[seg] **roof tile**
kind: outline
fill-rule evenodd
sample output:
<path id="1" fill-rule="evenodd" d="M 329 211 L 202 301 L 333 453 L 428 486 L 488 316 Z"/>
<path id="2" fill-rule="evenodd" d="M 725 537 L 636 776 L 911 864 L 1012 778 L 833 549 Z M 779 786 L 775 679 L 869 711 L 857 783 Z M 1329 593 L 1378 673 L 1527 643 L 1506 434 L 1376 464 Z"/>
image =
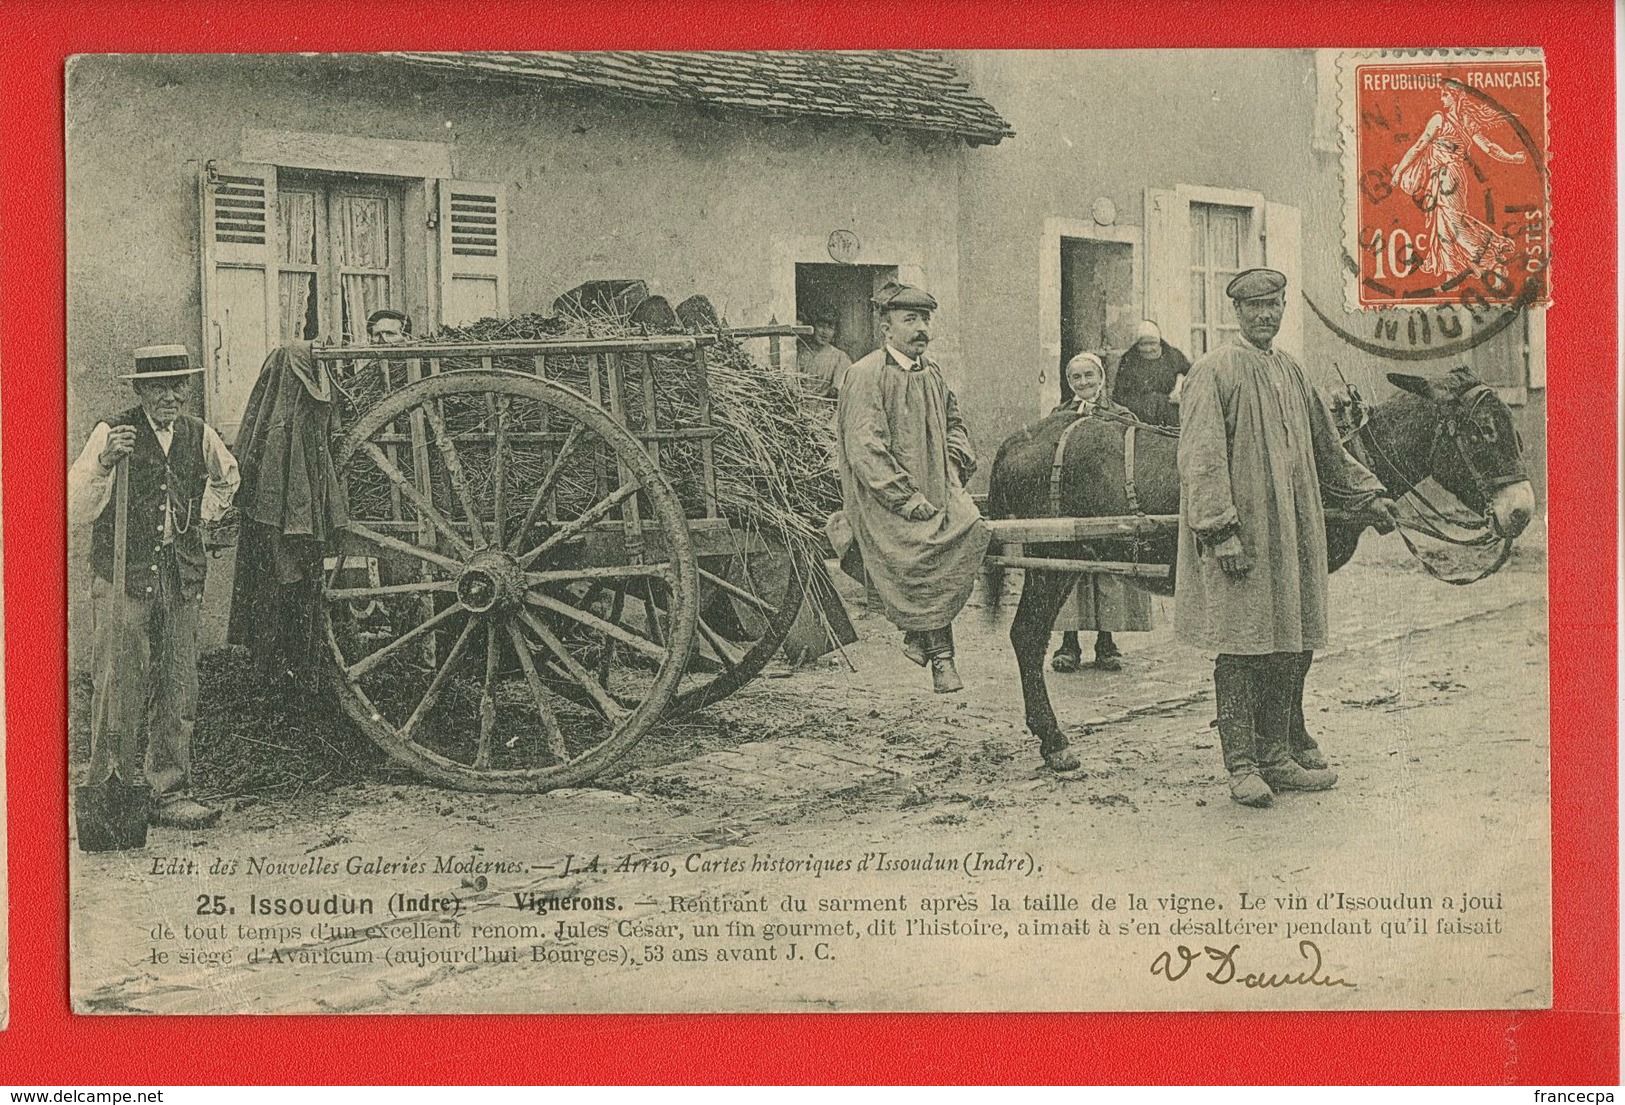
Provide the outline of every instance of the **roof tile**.
<path id="1" fill-rule="evenodd" d="M 786 114 L 842 119 L 902 129 L 952 134 L 974 145 L 996 143 L 1015 132 L 991 105 L 973 92 L 945 56 L 929 51 L 824 51 L 771 53 L 715 52 L 449 53 L 401 52 L 386 55 L 412 64 L 552 84 L 599 89 L 608 94 L 646 100 L 709 104 L 751 114 L 780 116 Z"/>

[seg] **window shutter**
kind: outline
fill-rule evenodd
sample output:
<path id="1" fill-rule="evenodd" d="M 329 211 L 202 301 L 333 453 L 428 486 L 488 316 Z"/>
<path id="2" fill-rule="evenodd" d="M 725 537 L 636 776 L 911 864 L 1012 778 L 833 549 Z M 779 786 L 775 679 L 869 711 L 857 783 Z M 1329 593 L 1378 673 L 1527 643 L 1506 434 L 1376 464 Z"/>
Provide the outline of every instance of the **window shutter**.
<path id="1" fill-rule="evenodd" d="M 444 325 L 464 325 L 484 317 L 502 317 L 508 314 L 508 247 L 505 202 L 505 185 L 441 179 L 439 186 L 440 282 L 440 322 Z"/>
<path id="2" fill-rule="evenodd" d="M 1287 277 L 1287 304 L 1277 342 L 1286 351 L 1301 361 L 1303 356 L 1304 315 L 1306 311 L 1302 270 L 1301 214 L 1297 207 L 1283 204 L 1265 203 L 1264 266 L 1278 270 Z"/>
<path id="3" fill-rule="evenodd" d="M 203 328 L 201 362 L 205 369 L 205 416 L 229 444 L 233 442 L 250 392 L 268 353 L 279 341 L 280 315 L 277 270 L 278 207 L 276 169 L 270 165 L 208 161 L 201 176 L 202 306 Z"/>
<path id="4" fill-rule="evenodd" d="M 1197 352 L 1190 349 L 1190 218 L 1188 201 L 1170 189 L 1147 188 L 1145 194 L 1145 227 L 1146 317 L 1157 324 L 1166 340 L 1195 359 Z"/>

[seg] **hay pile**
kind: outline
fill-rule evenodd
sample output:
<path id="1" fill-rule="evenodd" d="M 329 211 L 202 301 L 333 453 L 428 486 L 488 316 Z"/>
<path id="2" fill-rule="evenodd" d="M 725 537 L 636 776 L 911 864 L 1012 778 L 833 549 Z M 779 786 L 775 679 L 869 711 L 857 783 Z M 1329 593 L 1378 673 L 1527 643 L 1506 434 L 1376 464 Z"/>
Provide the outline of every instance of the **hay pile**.
<path id="1" fill-rule="evenodd" d="M 840 504 L 838 481 L 830 462 L 834 437 L 828 410 L 804 399 L 796 376 L 761 365 L 723 328 L 704 352 L 712 423 L 719 432 L 712 448 L 718 511 L 736 526 L 803 555 L 819 555 L 823 523 Z M 692 352 L 621 355 L 624 417 L 630 428 L 691 429 L 702 426 L 702 381 Z M 652 328 L 633 320 L 623 306 L 602 304 L 555 315 L 525 315 L 444 328 L 424 340 L 442 344 L 608 339 L 649 336 Z M 658 462 L 692 518 L 705 514 L 702 450 L 697 440 L 661 441 Z M 346 425 L 405 381 L 401 363 L 373 362 L 343 384 L 347 397 Z M 594 395 L 592 374 L 597 373 L 597 394 L 608 397 L 607 367 L 590 357 L 548 356 L 547 376 L 588 396 Z M 552 457 L 515 446 L 508 461 L 509 501 L 538 481 Z M 351 472 L 351 511 L 361 518 L 384 506 L 388 489 L 359 468 Z M 462 462 L 472 482 L 490 483 L 493 459 L 474 447 L 465 449 Z M 582 474 L 572 472 L 560 486 L 560 499 L 584 507 L 592 490 Z M 496 358 L 492 367 L 534 374 L 529 358 Z M 481 360 L 443 358 L 441 371 L 481 368 Z M 483 503 L 491 502 L 490 488 L 482 486 L 475 493 Z M 685 333 L 675 325 L 659 333 Z"/>

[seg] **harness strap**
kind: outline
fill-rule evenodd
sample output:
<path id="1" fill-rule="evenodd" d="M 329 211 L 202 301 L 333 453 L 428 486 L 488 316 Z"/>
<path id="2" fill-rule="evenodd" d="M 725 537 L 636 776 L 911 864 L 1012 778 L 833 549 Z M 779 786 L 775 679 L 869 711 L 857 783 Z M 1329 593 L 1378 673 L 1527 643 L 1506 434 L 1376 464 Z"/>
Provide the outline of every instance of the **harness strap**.
<path id="1" fill-rule="evenodd" d="M 1126 427 L 1124 438 L 1124 451 L 1125 491 L 1128 508 L 1131 513 L 1138 515 L 1144 512 L 1138 499 L 1134 476 L 1135 470 L 1135 452 L 1136 426 L 1131 424 Z"/>
<path id="2" fill-rule="evenodd" d="M 1061 496 L 1061 484 L 1065 453 L 1071 437 L 1085 422 L 1087 418 L 1079 417 L 1069 424 L 1063 431 L 1057 443 L 1052 463 L 1049 486 L 1050 516 L 1055 517 L 1062 517 Z"/>

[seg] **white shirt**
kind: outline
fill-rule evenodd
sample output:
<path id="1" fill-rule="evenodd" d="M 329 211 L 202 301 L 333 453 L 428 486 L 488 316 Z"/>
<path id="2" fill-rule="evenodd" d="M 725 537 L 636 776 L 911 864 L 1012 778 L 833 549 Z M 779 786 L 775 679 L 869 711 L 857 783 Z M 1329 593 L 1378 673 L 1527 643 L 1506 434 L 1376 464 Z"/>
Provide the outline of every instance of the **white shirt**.
<path id="1" fill-rule="evenodd" d="M 890 355 L 906 370 L 911 371 L 915 371 L 917 363 L 916 360 L 899 351 L 888 343 L 886 343 L 885 347 Z M 919 366 L 923 368 L 923 363 Z"/>
<path id="2" fill-rule="evenodd" d="M 101 422 L 96 425 L 83 449 L 70 468 L 68 475 L 67 511 L 69 525 L 84 525 L 93 522 L 107 506 L 112 493 L 114 470 L 102 470 L 99 459 L 109 440 L 110 424 Z M 218 520 L 229 507 L 240 483 L 238 464 L 215 430 L 205 422 L 203 426 L 203 448 L 207 471 L 207 483 L 200 502 L 203 521 Z M 160 428 L 148 416 L 148 420 L 167 458 L 174 436 L 173 425 Z M 172 541 L 175 530 L 172 501 L 166 508 L 164 543 Z"/>

